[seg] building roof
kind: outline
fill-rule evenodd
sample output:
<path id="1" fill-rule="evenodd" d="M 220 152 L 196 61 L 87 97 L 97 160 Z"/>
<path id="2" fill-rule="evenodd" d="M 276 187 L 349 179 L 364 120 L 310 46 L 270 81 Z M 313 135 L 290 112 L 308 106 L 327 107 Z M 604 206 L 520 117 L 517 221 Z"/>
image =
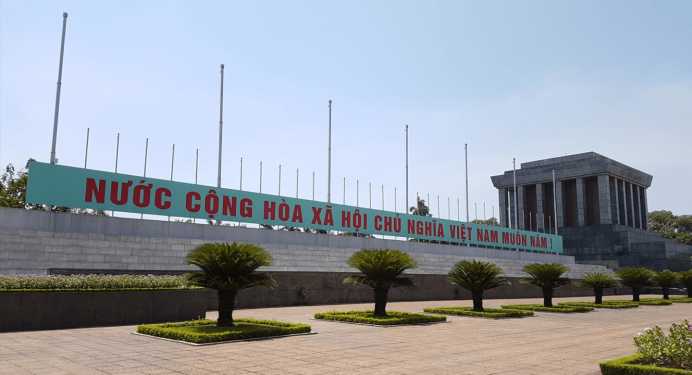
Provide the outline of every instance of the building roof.
<path id="1" fill-rule="evenodd" d="M 603 174 L 619 178 L 632 183 L 648 188 L 651 184 L 653 176 L 609 158 L 595 152 L 587 152 L 522 163 L 517 172 L 517 184 L 522 185 L 539 183 L 552 181 L 552 171 L 555 170 L 557 180 L 562 180 L 580 177 L 594 176 Z M 513 171 L 509 170 L 500 175 L 492 176 L 491 181 L 496 188 L 513 186 Z"/>

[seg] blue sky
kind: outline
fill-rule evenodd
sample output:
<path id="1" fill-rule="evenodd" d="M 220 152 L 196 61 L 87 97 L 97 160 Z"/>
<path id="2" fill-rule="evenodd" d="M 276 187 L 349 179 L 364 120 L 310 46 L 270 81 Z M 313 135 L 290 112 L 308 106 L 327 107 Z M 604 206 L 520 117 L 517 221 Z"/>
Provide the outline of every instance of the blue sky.
<path id="1" fill-rule="evenodd" d="M 692 147 L 692 2 L 686 1 L 376 1 L 254 1 L 232 2 L 117 1 L 0 1 L 0 164 L 23 164 L 30 158 L 47 161 L 49 156 L 62 11 L 69 12 L 57 157 L 62 165 L 83 165 L 85 129 L 91 127 L 89 168 L 113 170 L 116 132 L 121 132 L 119 171 L 141 174 L 145 139 L 150 137 L 149 176 L 169 178 L 171 144 L 176 143 L 175 180 L 193 181 L 195 148 L 200 148 L 200 183 L 215 185 L 218 111 L 218 64 L 226 64 L 223 185 L 238 188 L 240 156 L 244 156 L 244 189 L 258 190 L 258 161 L 264 161 L 264 192 L 277 192 L 279 163 L 283 164 L 282 194 L 295 194 L 295 170 L 300 168 L 300 196 L 311 197 L 311 171 L 316 171 L 318 200 L 326 196 L 327 99 L 334 99 L 333 200 L 341 202 L 343 177 L 347 177 L 347 203 L 355 203 L 355 180 L 360 179 L 360 204 L 367 201 L 367 183 L 373 182 L 373 201 L 381 206 L 380 187 L 384 183 L 386 209 L 393 209 L 394 187 L 398 189 L 397 209 L 404 208 L 403 124 L 410 124 L 410 201 L 419 192 L 433 196 L 433 213 L 437 213 L 436 195 L 440 195 L 442 216 L 447 217 L 447 198 L 452 199 L 452 217 L 456 217 L 456 197 L 463 197 L 463 143 L 469 143 L 471 218 L 477 201 L 479 217 L 485 201 L 487 217 L 498 199 L 488 176 L 511 169 L 512 156 L 519 162 L 593 150 L 654 175 L 649 195 L 649 209 L 671 209 L 677 213 L 692 213 Z"/>

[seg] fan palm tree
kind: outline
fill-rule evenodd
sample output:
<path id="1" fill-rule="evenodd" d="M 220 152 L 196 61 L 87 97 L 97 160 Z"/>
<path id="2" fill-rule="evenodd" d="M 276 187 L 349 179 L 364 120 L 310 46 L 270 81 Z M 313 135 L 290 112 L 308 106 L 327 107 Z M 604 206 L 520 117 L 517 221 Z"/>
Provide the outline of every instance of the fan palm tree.
<path id="1" fill-rule="evenodd" d="M 691 270 L 679 272 L 678 275 L 679 280 L 682 285 L 687 289 L 687 293 L 689 298 L 692 298 L 692 269 L 689 269 Z"/>
<path id="2" fill-rule="evenodd" d="M 633 301 L 637 302 L 640 301 L 640 292 L 643 287 L 649 286 L 652 284 L 653 272 L 646 268 L 642 267 L 624 267 L 615 272 L 621 280 L 622 284 L 632 289 Z"/>
<path id="3" fill-rule="evenodd" d="M 461 261 L 456 263 L 448 275 L 450 282 L 470 291 L 472 295 L 473 305 L 473 310 L 478 311 L 483 311 L 483 295 L 484 291 L 505 285 L 509 282 L 503 277 L 503 270 L 494 263 L 475 260 L 469 261 Z"/>
<path id="4" fill-rule="evenodd" d="M 653 277 L 653 281 L 657 286 L 661 287 L 663 299 L 670 299 L 669 294 L 670 287 L 674 287 L 678 280 L 676 273 L 669 270 L 665 270 L 660 272 L 654 273 Z"/>
<path id="5" fill-rule="evenodd" d="M 270 265 L 272 260 L 271 255 L 261 247 L 252 244 L 234 243 L 206 243 L 195 248 L 187 255 L 187 262 L 200 268 L 202 270 L 193 272 L 187 274 L 188 280 L 195 285 L 217 290 L 218 296 L 218 313 L 217 326 L 234 326 L 233 315 L 237 293 L 243 289 L 259 286 L 273 287 L 277 284 L 268 274 L 256 273 L 257 268 Z"/>
<path id="6" fill-rule="evenodd" d="M 400 276 L 405 270 L 415 268 L 416 263 L 411 256 L 406 253 L 399 250 L 383 249 L 363 249 L 353 254 L 348 261 L 348 265 L 359 270 L 363 275 L 358 275 L 350 276 L 344 279 L 344 283 L 349 284 L 362 285 L 366 285 L 374 289 L 375 306 L 374 313 L 375 316 L 386 316 L 386 306 L 388 299 L 388 292 L 393 287 L 413 285 L 412 279 Z"/>
<path id="7" fill-rule="evenodd" d="M 561 276 L 570 270 L 569 268 L 559 263 L 537 263 L 526 265 L 522 270 L 529 275 L 528 282 L 541 288 L 543 293 L 544 305 L 546 307 L 552 307 L 552 300 L 554 289 L 566 284 L 569 283 L 569 279 Z"/>
<path id="8" fill-rule="evenodd" d="M 429 216 L 429 208 L 426 204 L 425 200 L 421 199 L 422 198 L 418 197 L 416 199 L 416 206 L 411 207 L 410 206 L 409 211 L 412 215 L 425 216 Z"/>
<path id="9" fill-rule="evenodd" d="M 595 304 L 603 304 L 603 290 L 606 288 L 612 288 L 617 286 L 617 281 L 614 277 L 609 274 L 596 272 L 597 273 L 587 273 L 581 283 L 582 287 L 588 287 L 593 288 L 595 297 Z"/>

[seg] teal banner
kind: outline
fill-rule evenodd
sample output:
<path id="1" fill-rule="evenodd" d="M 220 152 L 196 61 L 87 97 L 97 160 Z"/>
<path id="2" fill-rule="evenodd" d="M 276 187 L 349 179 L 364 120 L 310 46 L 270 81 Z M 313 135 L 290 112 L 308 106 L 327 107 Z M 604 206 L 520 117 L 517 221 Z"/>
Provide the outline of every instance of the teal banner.
<path id="1" fill-rule="evenodd" d="M 185 218 L 209 219 L 359 234 L 392 236 L 413 239 L 515 250 L 556 253 L 563 253 L 562 237 L 550 234 L 510 229 L 504 227 L 475 224 L 424 216 L 329 203 L 165 180 L 36 162 L 32 161 L 29 166 L 27 202 L 33 204 L 43 204 L 73 208 L 88 208 L 98 210 L 149 214 Z"/>

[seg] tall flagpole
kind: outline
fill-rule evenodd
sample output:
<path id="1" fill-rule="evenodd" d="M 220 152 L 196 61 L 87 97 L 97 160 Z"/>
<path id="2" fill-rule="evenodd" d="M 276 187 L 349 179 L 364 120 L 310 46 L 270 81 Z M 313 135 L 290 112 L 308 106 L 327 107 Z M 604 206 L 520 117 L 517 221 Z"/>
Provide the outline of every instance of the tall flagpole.
<path id="1" fill-rule="evenodd" d="M 395 186 L 394 191 L 394 211 L 396 214 L 397 210 L 397 189 Z"/>
<path id="2" fill-rule="evenodd" d="M 329 112 L 328 135 L 328 184 L 327 199 L 328 203 L 331 203 L 331 165 L 332 143 L 332 100 L 330 99 L 328 103 Z"/>
<path id="3" fill-rule="evenodd" d="M 118 167 L 119 151 L 119 147 L 120 133 L 117 133 L 116 140 L 116 147 L 115 166 L 115 172 L 117 175 L 118 171 Z"/>
<path id="4" fill-rule="evenodd" d="M 300 197 L 299 196 L 299 170 L 297 167 L 296 172 L 296 198 Z"/>
<path id="5" fill-rule="evenodd" d="M 344 177 L 343 180 L 343 203 L 345 206 L 346 200 L 346 177 Z"/>
<path id="6" fill-rule="evenodd" d="M 517 190 L 516 169 L 516 158 L 513 158 L 513 171 L 514 201 L 514 208 L 515 214 L 514 212 L 515 220 L 515 228 L 519 230 L 518 213 L 518 197 Z"/>
<path id="7" fill-rule="evenodd" d="M 313 171 L 312 174 L 312 199 L 314 202 L 315 198 L 315 171 Z"/>
<path id="8" fill-rule="evenodd" d="M 465 143 L 465 149 L 464 147 L 465 153 L 465 186 L 466 208 L 466 221 L 468 224 L 469 220 L 469 207 L 468 186 L 468 145 L 469 144 Z"/>
<path id="9" fill-rule="evenodd" d="M 405 192 L 406 196 L 405 203 L 406 210 L 408 210 L 409 206 L 409 150 L 409 128 L 408 123 L 405 127 L 405 150 L 406 156 L 405 165 L 406 183 L 406 187 Z"/>
<path id="10" fill-rule="evenodd" d="M 557 212 L 556 187 L 556 176 L 554 168 L 552 171 L 553 189 L 553 207 L 554 211 L 553 214 L 554 221 L 553 219 L 554 225 L 554 233 L 557 234 L 558 230 L 557 216 Z"/>
<path id="11" fill-rule="evenodd" d="M 198 184 L 198 170 L 199 152 L 199 148 L 196 149 L 195 166 L 195 184 Z"/>
<path id="12" fill-rule="evenodd" d="M 283 165 L 279 164 L 279 171 L 278 188 L 278 195 L 281 196 L 281 182 L 282 166 Z"/>
<path id="13" fill-rule="evenodd" d="M 242 191 L 243 189 L 243 158 L 241 155 L 240 160 L 240 175 L 239 186 L 239 190 Z"/>
<path id="14" fill-rule="evenodd" d="M 148 146 L 149 140 L 147 136 L 145 143 L 145 149 L 144 164 L 143 177 L 146 177 L 147 168 L 148 152 Z M 140 214 L 140 219 L 143 219 L 143 214 L 144 213 Z"/>
<path id="15" fill-rule="evenodd" d="M 84 164 L 84 168 L 87 168 L 87 166 L 88 153 L 89 145 L 90 129 L 88 126 L 87 130 L 86 139 L 85 153 Z"/>
<path id="16" fill-rule="evenodd" d="M 170 179 L 172 182 L 173 178 L 174 163 L 175 153 L 175 144 L 173 144 L 172 147 L 171 164 L 170 175 Z"/>
<path id="17" fill-rule="evenodd" d="M 357 187 L 356 196 L 356 207 L 359 207 L 359 179 L 356 179 L 356 189 Z"/>
<path id="18" fill-rule="evenodd" d="M 259 193 L 262 193 L 262 186 L 263 168 L 263 164 L 261 160 L 260 163 L 260 168 L 259 185 Z"/>
<path id="19" fill-rule="evenodd" d="M 58 126 L 59 112 L 61 88 L 63 67 L 64 49 L 66 30 L 66 24 L 68 15 L 66 11 L 63 14 L 63 20 L 60 52 L 59 65 L 58 78 L 57 82 L 55 106 L 52 138 L 50 160 L 50 164 L 56 164 L 57 161 L 56 156 L 56 147 Z"/>
<path id="20" fill-rule="evenodd" d="M 224 64 L 220 64 L 220 90 L 219 113 L 219 124 L 218 147 L 218 155 L 217 178 L 217 188 L 221 188 L 221 181 L 222 159 L 222 149 L 223 127 L 223 102 L 224 80 Z"/>
<path id="21" fill-rule="evenodd" d="M 373 183 L 369 182 L 369 208 L 372 208 L 372 184 Z"/>

